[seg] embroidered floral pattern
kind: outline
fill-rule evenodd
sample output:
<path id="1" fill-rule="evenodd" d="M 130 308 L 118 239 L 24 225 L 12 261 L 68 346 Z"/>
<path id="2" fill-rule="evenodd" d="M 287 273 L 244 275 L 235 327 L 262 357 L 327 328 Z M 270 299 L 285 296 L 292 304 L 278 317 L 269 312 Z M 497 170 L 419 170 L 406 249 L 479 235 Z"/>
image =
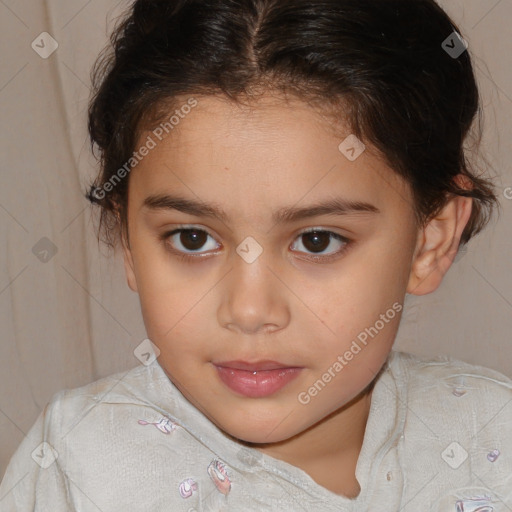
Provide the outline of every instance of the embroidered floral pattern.
<path id="1" fill-rule="evenodd" d="M 491 462 L 495 462 L 499 456 L 500 455 L 500 451 L 498 449 L 494 449 L 487 454 L 487 459 Z"/>
<path id="2" fill-rule="evenodd" d="M 208 466 L 207 471 L 209 475 L 219 492 L 226 496 L 228 495 L 231 489 L 231 481 L 228 475 L 224 464 L 215 458 Z"/>
<path id="3" fill-rule="evenodd" d="M 153 425 L 165 434 L 169 434 L 178 428 L 178 425 L 170 420 L 170 419 L 164 416 L 160 421 L 156 422 L 150 422 L 143 420 L 138 420 L 139 425 Z"/>
<path id="4" fill-rule="evenodd" d="M 495 508 L 490 505 L 491 498 L 487 496 L 475 496 L 475 497 L 463 499 L 456 502 L 456 512 L 493 512 Z"/>
<path id="5" fill-rule="evenodd" d="M 180 494 L 183 499 L 186 499 L 192 496 L 192 494 L 196 491 L 198 487 L 196 481 L 191 478 L 187 478 L 181 482 L 179 486 L 179 490 Z"/>

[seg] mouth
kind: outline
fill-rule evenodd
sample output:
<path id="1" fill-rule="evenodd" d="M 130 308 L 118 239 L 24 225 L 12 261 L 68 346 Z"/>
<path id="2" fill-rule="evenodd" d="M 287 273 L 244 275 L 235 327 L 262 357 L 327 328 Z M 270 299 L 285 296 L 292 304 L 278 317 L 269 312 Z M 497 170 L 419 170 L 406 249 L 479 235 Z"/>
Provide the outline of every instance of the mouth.
<path id="1" fill-rule="evenodd" d="M 269 396 L 276 393 L 297 377 L 303 368 L 290 366 L 286 364 L 274 361 L 262 361 L 251 363 L 243 361 L 228 361 L 224 362 L 213 363 L 220 379 L 229 389 L 240 395 L 253 398 L 259 398 Z"/>
<path id="2" fill-rule="evenodd" d="M 213 363 L 215 366 L 234 369 L 239 370 L 244 370 L 250 372 L 255 372 L 271 370 L 276 370 L 288 368 L 292 368 L 292 366 L 282 363 L 275 361 L 266 360 L 262 361 L 258 361 L 253 363 L 249 363 L 244 361 L 232 361 Z"/>

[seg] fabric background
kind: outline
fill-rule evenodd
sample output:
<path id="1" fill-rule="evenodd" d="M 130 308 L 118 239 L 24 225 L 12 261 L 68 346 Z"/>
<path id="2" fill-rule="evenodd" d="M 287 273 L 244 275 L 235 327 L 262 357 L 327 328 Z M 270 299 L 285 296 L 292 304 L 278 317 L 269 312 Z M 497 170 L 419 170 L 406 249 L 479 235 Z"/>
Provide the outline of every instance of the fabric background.
<path id="1" fill-rule="evenodd" d="M 105 43 L 116 18 L 130 3 L 126 0 L 0 0 L 0 35 L 2 62 L 0 69 L 0 117 L 2 125 L 0 176 L 0 324 L 1 332 L 0 383 L 0 479 L 8 461 L 52 395 L 61 389 L 77 387 L 139 364 L 132 351 L 146 338 L 137 296 L 127 288 L 120 254 L 110 255 L 97 242 L 90 208 L 82 193 L 96 169 L 87 138 L 86 115 L 92 64 Z M 512 377 L 512 274 L 511 270 L 512 168 L 510 163 L 512 132 L 512 42 L 509 33 L 512 11 L 511 0 L 444 0 L 440 2 L 458 23 L 473 55 L 484 107 L 485 136 L 482 144 L 489 161 L 488 174 L 495 179 L 503 211 L 459 256 L 437 292 L 423 297 L 408 296 L 395 348 L 420 355 L 448 355 L 473 363 L 488 366 Z M 30 46 L 41 40 L 41 32 L 47 32 L 59 43 L 56 51 L 45 60 Z M 40 52 L 50 49 L 48 40 Z"/>

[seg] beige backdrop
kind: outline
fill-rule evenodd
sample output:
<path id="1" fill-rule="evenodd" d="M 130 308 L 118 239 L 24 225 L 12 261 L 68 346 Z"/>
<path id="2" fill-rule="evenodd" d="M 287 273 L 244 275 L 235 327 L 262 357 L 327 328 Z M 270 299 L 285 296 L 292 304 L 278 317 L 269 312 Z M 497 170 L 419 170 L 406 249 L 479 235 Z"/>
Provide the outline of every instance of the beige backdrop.
<path id="1" fill-rule="evenodd" d="M 0 253 L 0 311 L 2 356 L 0 362 L 0 477 L 4 472 L 8 460 L 52 395 L 62 389 L 80 386 L 107 375 L 139 364 L 132 351 L 145 337 L 137 296 L 126 287 L 120 256 L 108 258 L 96 242 L 88 204 L 81 194 L 87 179 L 95 170 L 86 135 L 86 111 L 89 94 L 89 73 L 96 55 L 103 46 L 115 16 L 125 8 L 127 0 L 0 0 L 0 40 L 2 44 L 2 65 L 0 69 L 0 117 L 2 121 L 0 201 L 0 226 L 2 237 Z M 512 75 L 511 0 L 444 0 L 442 4 L 460 25 L 474 57 L 485 108 L 486 135 L 485 144 L 502 202 L 502 217 L 469 244 L 468 251 L 454 265 L 440 288 L 434 294 L 420 297 L 408 296 L 403 320 L 395 347 L 422 355 L 445 354 L 494 368 L 512 377 L 512 295 L 511 248 L 512 198 L 512 164 Z M 50 39 L 40 33 L 47 32 L 59 43 L 56 52 L 43 59 L 52 48 Z"/>

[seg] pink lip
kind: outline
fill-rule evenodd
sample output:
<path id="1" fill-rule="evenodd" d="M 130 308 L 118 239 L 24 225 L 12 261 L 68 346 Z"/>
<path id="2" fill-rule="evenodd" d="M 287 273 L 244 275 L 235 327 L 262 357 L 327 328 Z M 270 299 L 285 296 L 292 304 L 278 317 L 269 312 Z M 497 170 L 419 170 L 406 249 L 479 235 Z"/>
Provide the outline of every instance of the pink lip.
<path id="1" fill-rule="evenodd" d="M 268 396 L 274 394 L 295 378 L 296 378 L 302 369 L 299 367 L 289 367 L 282 363 L 271 361 L 262 361 L 254 363 L 249 363 L 242 361 L 230 361 L 226 362 L 214 363 L 222 382 L 232 390 L 244 396 L 256 398 Z"/>
<path id="2" fill-rule="evenodd" d="M 216 366 L 241 370 L 245 370 L 250 372 L 259 371 L 280 369 L 287 368 L 291 368 L 290 366 L 279 362 L 268 360 L 262 360 L 254 363 L 250 363 L 243 361 L 230 361 L 214 363 Z"/>

